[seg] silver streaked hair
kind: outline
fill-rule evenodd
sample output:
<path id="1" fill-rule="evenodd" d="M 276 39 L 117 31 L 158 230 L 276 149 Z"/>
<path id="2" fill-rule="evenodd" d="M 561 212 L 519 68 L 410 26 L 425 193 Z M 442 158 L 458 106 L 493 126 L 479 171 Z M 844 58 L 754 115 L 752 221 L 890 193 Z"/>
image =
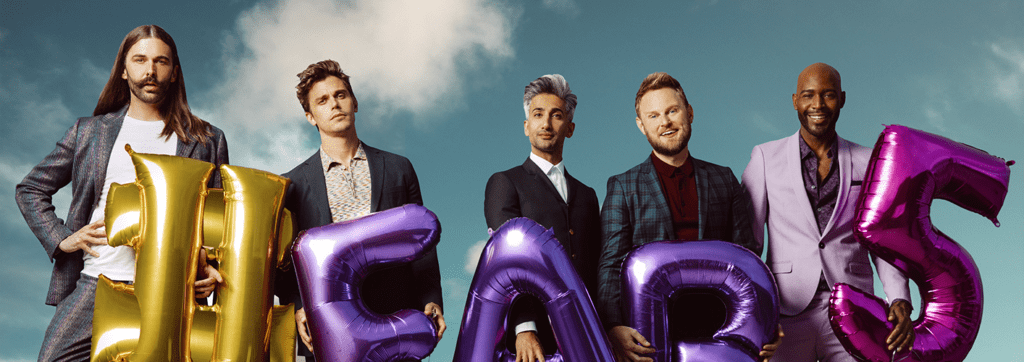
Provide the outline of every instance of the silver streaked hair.
<path id="1" fill-rule="evenodd" d="M 530 103 L 533 97 L 545 93 L 554 95 L 565 101 L 565 110 L 567 120 L 573 121 L 574 112 L 577 102 L 577 96 L 573 94 L 567 82 L 564 77 L 558 74 L 549 74 L 536 79 L 526 86 L 523 101 L 524 109 L 526 117 L 529 118 L 530 112 Z"/>

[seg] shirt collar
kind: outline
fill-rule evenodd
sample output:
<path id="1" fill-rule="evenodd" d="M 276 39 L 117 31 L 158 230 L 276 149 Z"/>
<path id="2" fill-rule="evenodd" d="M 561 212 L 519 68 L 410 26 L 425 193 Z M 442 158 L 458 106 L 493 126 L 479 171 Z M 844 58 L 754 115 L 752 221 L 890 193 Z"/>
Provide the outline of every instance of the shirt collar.
<path id="1" fill-rule="evenodd" d="M 325 171 L 329 170 L 333 165 L 344 165 L 340 162 L 335 160 L 328 155 L 321 144 L 319 152 L 322 166 Z M 352 160 L 366 160 L 366 156 L 365 152 L 361 143 L 360 144 L 357 149 L 357 151 Z"/>
<path id="2" fill-rule="evenodd" d="M 692 154 L 687 158 L 683 165 L 676 167 L 666 163 L 652 153 L 651 158 L 656 171 L 660 176 L 667 177 L 675 177 L 677 172 L 684 177 L 692 177 L 694 170 L 692 159 Z"/>
<path id="3" fill-rule="evenodd" d="M 531 152 L 529 157 L 541 170 L 545 175 L 549 174 L 554 167 L 560 173 L 564 174 L 564 162 L 560 162 L 557 164 L 553 165 L 548 161 L 541 157 Z"/>
<path id="4" fill-rule="evenodd" d="M 803 138 L 802 136 L 798 136 L 800 148 L 801 159 L 803 160 L 816 155 Z M 830 144 L 827 152 L 827 156 L 831 159 L 835 159 L 836 151 L 836 143 L 835 138 L 831 144 Z"/>

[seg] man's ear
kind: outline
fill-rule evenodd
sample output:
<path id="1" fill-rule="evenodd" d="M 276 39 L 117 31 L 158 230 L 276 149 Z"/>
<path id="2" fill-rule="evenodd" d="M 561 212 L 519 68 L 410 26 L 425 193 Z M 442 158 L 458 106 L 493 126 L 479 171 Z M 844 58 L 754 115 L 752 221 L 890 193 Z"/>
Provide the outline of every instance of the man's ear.
<path id="1" fill-rule="evenodd" d="M 571 138 L 574 132 L 575 123 L 571 121 L 570 121 L 567 132 L 565 136 L 565 138 Z"/>
<path id="2" fill-rule="evenodd" d="M 839 107 L 841 110 L 845 104 L 846 99 L 846 95 L 845 91 L 841 91 L 840 94 L 840 100 Z"/>
<path id="3" fill-rule="evenodd" d="M 312 125 L 317 126 L 316 122 L 311 113 L 309 112 L 305 112 L 305 115 L 308 122 Z"/>
<path id="4" fill-rule="evenodd" d="M 692 107 L 688 102 L 687 105 L 686 105 L 689 117 L 689 123 L 693 124 L 692 123 L 694 119 L 694 112 Z"/>
<path id="5" fill-rule="evenodd" d="M 646 132 L 643 126 L 643 124 L 640 117 L 639 116 L 635 118 L 636 124 L 641 133 L 646 136 Z"/>
<path id="6" fill-rule="evenodd" d="M 524 120 L 523 127 L 524 131 L 524 135 L 528 137 L 530 136 L 529 133 L 527 125 L 528 125 L 528 120 Z"/>

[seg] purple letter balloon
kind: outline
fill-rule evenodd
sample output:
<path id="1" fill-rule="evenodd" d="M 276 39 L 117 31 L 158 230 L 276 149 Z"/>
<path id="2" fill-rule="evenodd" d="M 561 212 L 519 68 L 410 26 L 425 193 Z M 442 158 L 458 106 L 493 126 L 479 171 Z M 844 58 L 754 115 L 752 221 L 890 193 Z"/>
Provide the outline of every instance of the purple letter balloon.
<path id="1" fill-rule="evenodd" d="M 983 303 L 982 284 L 978 268 L 968 252 L 933 226 L 929 216 L 932 199 L 943 199 L 991 219 L 994 223 L 1007 193 L 1009 174 L 1007 163 L 978 149 L 932 134 L 902 126 L 886 126 L 879 138 L 868 166 L 863 191 L 858 202 L 858 220 L 855 233 L 859 241 L 872 252 L 898 268 L 918 285 L 923 294 L 921 316 L 913 325 L 916 338 L 910 351 L 905 350 L 894 356 L 886 349 L 885 339 L 894 326 L 887 320 L 885 303 L 876 297 L 839 283 L 832 293 L 830 309 L 831 324 L 844 347 L 858 359 L 872 361 L 963 361 L 974 343 L 980 327 Z"/>
<path id="2" fill-rule="evenodd" d="M 512 300 L 521 293 L 529 293 L 538 297 L 546 308 L 560 353 L 547 357 L 546 361 L 613 361 L 614 358 L 592 302 L 583 283 L 562 246 L 550 231 L 528 218 L 515 218 L 507 222 L 494 232 L 483 251 L 471 285 L 459 335 L 454 361 L 461 362 L 502 361 L 515 361 L 514 356 L 498 348 L 505 332 L 504 321 Z"/>
<path id="3" fill-rule="evenodd" d="M 657 350 L 652 357 L 657 361 L 756 361 L 761 346 L 774 338 L 779 316 L 779 302 L 777 288 L 772 274 L 760 258 L 748 250 L 735 244 L 721 241 L 663 241 L 642 245 L 628 255 L 623 264 L 624 317 L 635 329 L 652 343 Z M 709 341 L 669 341 L 668 308 L 671 294 L 685 290 L 709 290 L 719 295 L 726 306 L 727 316 L 724 324 Z"/>
<path id="4" fill-rule="evenodd" d="M 408 359 L 421 359 L 430 354 L 436 345 L 436 330 L 431 320 L 420 311 L 404 310 L 386 316 L 370 311 L 360 299 L 359 287 L 369 272 L 392 265 L 410 262 L 421 257 L 438 243 L 440 231 L 440 225 L 435 215 L 424 207 L 410 204 L 354 219 L 307 230 L 297 239 L 292 248 L 292 255 L 317 359 L 325 361 L 388 361 Z"/>

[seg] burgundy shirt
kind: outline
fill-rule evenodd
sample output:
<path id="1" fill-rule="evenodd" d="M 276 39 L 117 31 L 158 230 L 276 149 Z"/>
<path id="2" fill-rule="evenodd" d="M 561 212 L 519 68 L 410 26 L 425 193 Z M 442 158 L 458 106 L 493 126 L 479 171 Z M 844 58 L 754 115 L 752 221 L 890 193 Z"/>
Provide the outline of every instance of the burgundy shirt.
<path id="1" fill-rule="evenodd" d="M 657 156 L 652 154 L 652 162 L 656 171 L 662 191 L 665 196 L 672 215 L 673 229 L 678 240 L 697 240 L 699 231 L 698 200 L 692 157 L 688 157 L 684 164 L 679 167 L 674 167 L 660 160 Z"/>

